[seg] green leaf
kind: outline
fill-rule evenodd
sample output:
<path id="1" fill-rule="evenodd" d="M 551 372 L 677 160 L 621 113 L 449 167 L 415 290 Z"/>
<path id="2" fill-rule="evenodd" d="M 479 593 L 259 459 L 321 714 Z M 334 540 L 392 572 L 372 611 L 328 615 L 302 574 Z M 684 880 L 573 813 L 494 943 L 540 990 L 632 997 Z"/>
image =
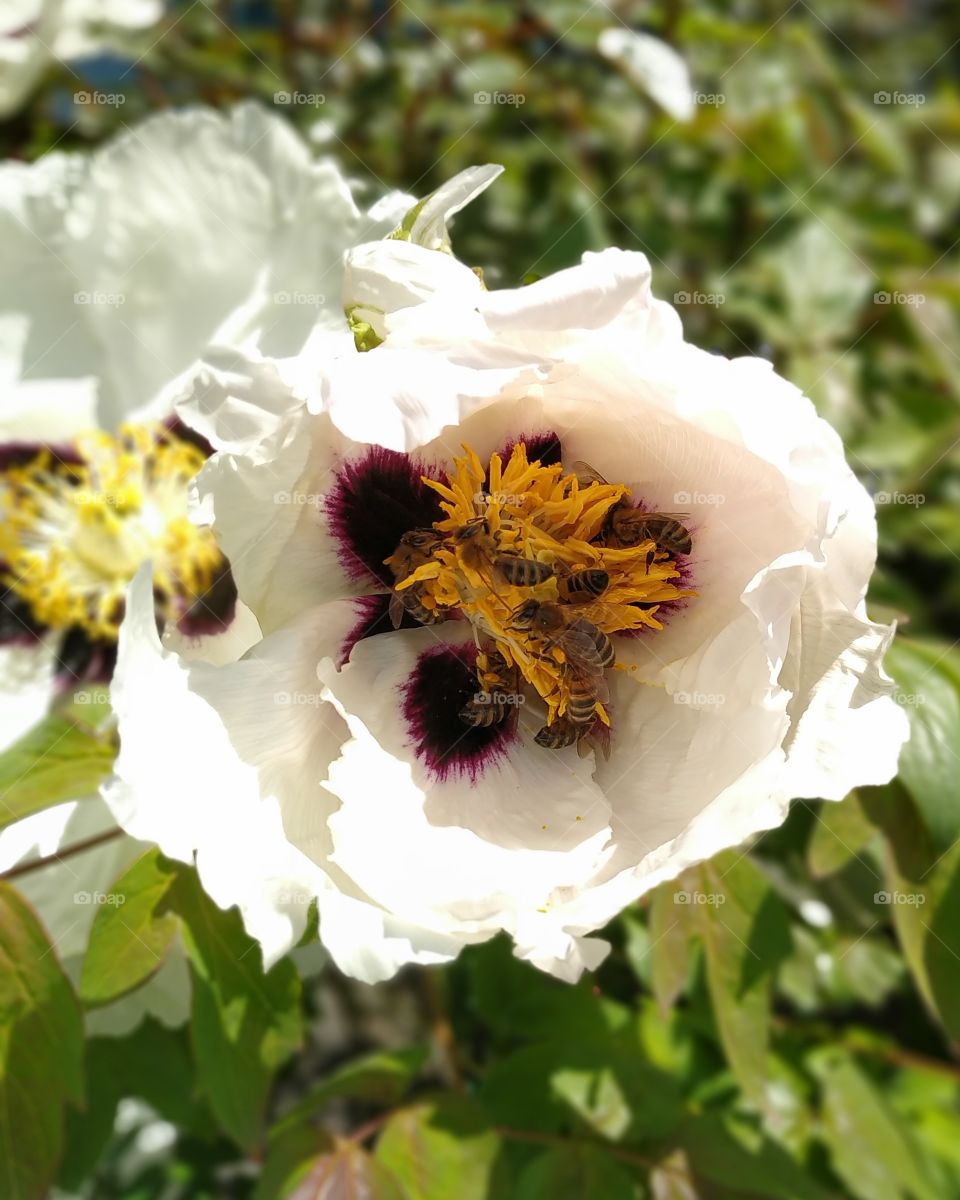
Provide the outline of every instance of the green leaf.
<path id="1" fill-rule="evenodd" d="M 599 1149 L 583 1145 L 555 1147 L 533 1160 L 519 1177 L 513 1200 L 636 1200 L 639 1192 L 630 1175 L 610 1155 Z"/>
<path id="2" fill-rule="evenodd" d="M 394 1173 L 412 1200 L 448 1200 L 454 1196 L 459 1200 L 487 1200 L 489 1182 L 500 1147 L 500 1139 L 481 1110 L 465 1100 L 451 1097 L 433 1103 L 420 1105 L 398 1112 L 386 1125 L 376 1147 L 376 1158 Z"/>
<path id="3" fill-rule="evenodd" d="M 408 1200 L 406 1193 L 388 1169 L 358 1146 L 349 1142 L 343 1142 L 331 1153 L 319 1156 L 309 1167 L 294 1189 L 272 1194 L 280 1200 Z"/>
<path id="4" fill-rule="evenodd" d="M 960 660 L 947 647 L 897 638 L 888 653 L 885 665 L 898 684 L 897 694 L 910 719 L 910 739 L 903 749 L 899 764 L 899 778 L 910 792 L 919 808 L 931 837 L 935 856 L 944 853 L 960 836 L 960 759 L 957 752 L 960 747 Z"/>
<path id="5" fill-rule="evenodd" d="M 841 802 L 823 802 L 812 810 L 816 816 L 807 850 L 807 865 L 814 878 L 821 879 L 842 869 L 876 836 L 876 830 L 863 811 L 858 796 L 854 793 Z"/>
<path id="6" fill-rule="evenodd" d="M 94 794 L 111 770 L 116 752 L 112 737 L 95 732 L 59 715 L 51 714 L 0 755 L 0 830 L 34 813 L 67 801 Z"/>
<path id="7" fill-rule="evenodd" d="M 685 891 L 684 880 L 662 884 L 651 894 L 649 903 L 650 963 L 651 985 L 653 993 L 662 1011 L 670 1009 L 683 990 L 690 972 L 691 909 L 677 900 Z"/>
<path id="8" fill-rule="evenodd" d="M 871 1080 L 848 1055 L 838 1048 L 830 1047 L 810 1056 L 808 1063 L 822 1084 L 822 1133 L 831 1155 L 834 1168 L 854 1196 L 862 1200 L 901 1200 L 906 1194 L 916 1200 L 935 1200 L 934 1194 L 922 1171 L 902 1122 L 896 1118 Z"/>
<path id="9" fill-rule="evenodd" d="M 77 1191 L 94 1171 L 113 1133 L 118 1102 L 125 1097 L 137 1097 L 144 1100 L 162 1117 L 178 1126 L 181 1131 L 208 1137 L 217 1130 L 208 1109 L 195 1096 L 196 1087 L 186 1030 L 171 1030 L 148 1017 L 129 1036 L 94 1038 L 87 1041 L 85 1063 L 88 1096 L 84 1111 L 67 1110 L 66 1149 L 58 1183 L 68 1191 Z"/>
<path id="10" fill-rule="evenodd" d="M 786 912 L 761 871 L 743 855 L 731 850 L 700 866 L 694 874 L 698 880 L 697 889 L 689 892 L 689 906 L 696 913 L 705 951 L 708 984 L 716 1024 L 730 1065 L 748 1096 L 761 1103 L 765 1088 L 771 981 L 773 972 L 790 951 L 789 929 Z"/>
<path id="11" fill-rule="evenodd" d="M 65 1102 L 83 1103 L 83 1033 L 80 1007 L 35 914 L 14 889 L 0 883 L 0 1148 L 0 1194 L 7 1200 L 37 1200 L 46 1195 L 55 1175 L 62 1150 Z"/>
<path id="12" fill-rule="evenodd" d="M 301 987 L 294 965 L 283 959 L 264 975 L 258 945 L 245 932 L 237 910 L 222 911 L 206 895 L 192 871 L 183 870 L 175 890 L 175 904 L 183 922 L 183 935 L 190 963 L 193 992 L 191 1027 L 198 1077 L 223 1128 L 240 1145 L 248 1150 L 258 1144 L 264 1110 L 274 1071 L 299 1047 L 302 1038 Z"/>
<path id="13" fill-rule="evenodd" d="M 428 1059 L 428 1051 L 425 1047 L 417 1046 L 397 1051 L 376 1052 L 346 1064 L 315 1086 L 274 1126 L 271 1135 L 303 1121 L 336 1097 L 357 1099 L 386 1108 L 399 1104 Z"/>
<path id="14" fill-rule="evenodd" d="M 706 1196 L 720 1200 L 802 1200 L 834 1200 L 834 1194 L 821 1186 L 779 1146 L 749 1124 L 717 1113 L 712 1113 L 689 1120 L 681 1132 L 680 1142 L 696 1182 L 707 1181 Z M 712 1191 L 712 1185 L 718 1185 L 720 1190 Z"/>
<path id="15" fill-rule="evenodd" d="M 122 874 L 105 894 L 113 902 L 98 906 L 82 968 L 80 995 L 84 1003 L 91 1006 L 107 1003 L 140 985 L 160 968 L 176 934 L 179 923 L 177 915 L 170 908 L 172 893 L 178 879 L 178 870 L 155 849 L 146 853 Z"/>

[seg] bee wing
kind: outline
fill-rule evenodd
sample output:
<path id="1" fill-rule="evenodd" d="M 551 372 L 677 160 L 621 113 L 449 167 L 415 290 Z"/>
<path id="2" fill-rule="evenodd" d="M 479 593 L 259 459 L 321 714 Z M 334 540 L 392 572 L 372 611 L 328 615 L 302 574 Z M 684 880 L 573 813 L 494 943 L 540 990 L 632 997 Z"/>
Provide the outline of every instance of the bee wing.
<path id="1" fill-rule="evenodd" d="M 588 464 L 580 459 L 570 464 L 569 473 L 573 473 L 577 478 L 578 482 L 582 487 L 586 487 L 593 483 L 606 484 L 607 480 L 605 479 Z"/>
<path id="2" fill-rule="evenodd" d="M 571 665 L 578 673 L 592 677 L 602 677 L 604 670 L 600 657 L 593 639 L 588 634 L 567 630 L 559 643 L 566 654 Z"/>
<path id="3" fill-rule="evenodd" d="M 400 628 L 405 610 L 403 599 L 397 592 L 391 592 L 388 608 L 388 614 L 393 627 L 395 630 Z"/>
<path id="4" fill-rule="evenodd" d="M 665 518 L 677 520 L 689 519 L 690 514 L 683 512 L 676 512 L 659 511 L 641 514 L 651 518 Z"/>

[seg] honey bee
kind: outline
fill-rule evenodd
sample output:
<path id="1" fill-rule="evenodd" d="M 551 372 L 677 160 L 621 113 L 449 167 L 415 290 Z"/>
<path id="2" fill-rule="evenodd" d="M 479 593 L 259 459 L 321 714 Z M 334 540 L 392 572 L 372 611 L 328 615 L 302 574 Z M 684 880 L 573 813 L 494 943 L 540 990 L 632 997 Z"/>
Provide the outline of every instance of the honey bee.
<path id="1" fill-rule="evenodd" d="M 479 690 L 458 713 L 461 721 L 470 726 L 486 728 L 502 722 L 509 717 L 516 721 L 521 698 L 518 692 L 519 674 L 516 667 L 510 667 L 500 653 L 494 650 L 477 656 L 477 673 Z"/>
<path id="2" fill-rule="evenodd" d="M 578 725 L 564 717 L 559 717 L 551 724 L 543 726 L 534 737 L 535 743 L 546 749 L 559 750 L 576 743 L 579 757 L 585 758 L 593 748 L 609 760 L 610 747 L 609 728 L 602 722 L 595 720 L 588 726 Z"/>
<path id="3" fill-rule="evenodd" d="M 612 541 L 618 546 L 624 548 L 635 546 L 648 539 L 654 541 L 657 548 L 673 555 L 680 554 L 686 555 L 692 553 L 692 538 L 689 531 L 679 518 L 689 515 L 684 513 L 646 512 L 627 503 L 625 499 L 621 499 L 611 509 L 602 535 L 606 543 Z M 584 462 L 575 462 L 571 468 L 582 488 L 595 482 L 604 484 L 608 482 Z M 647 570 L 653 560 L 653 553 L 647 558 Z"/>
<path id="4" fill-rule="evenodd" d="M 397 583 L 405 579 L 419 567 L 429 561 L 434 551 L 442 542 L 442 537 L 434 529 L 412 529 L 403 535 L 394 553 L 384 561 L 389 566 Z M 422 624 L 428 625 L 442 622 L 447 618 L 442 611 L 425 608 L 421 600 L 421 584 L 415 584 L 405 590 L 391 592 L 388 613 L 394 629 L 399 628 L 405 611 Z"/>
<path id="5" fill-rule="evenodd" d="M 478 517 L 461 526 L 454 534 L 454 542 L 462 548 L 464 558 L 468 565 L 480 573 L 482 567 L 490 568 L 509 585 L 520 587 L 534 587 L 553 577 L 554 569 L 549 564 L 515 554 L 500 551 L 495 539 L 490 533 L 486 518 Z"/>
<path id="6" fill-rule="evenodd" d="M 567 596 L 576 599 L 587 600 L 601 596 L 606 590 L 609 585 L 610 577 L 607 571 L 597 568 L 587 568 L 569 572 L 564 579 L 564 584 Z"/>
<path id="7" fill-rule="evenodd" d="M 615 651 L 609 637 L 593 624 L 581 618 L 567 622 L 562 607 L 556 603 L 528 600 L 513 613 L 513 628 L 528 632 L 545 641 L 548 647 L 557 646 L 563 650 L 570 668 L 587 675 L 602 675 L 603 670 L 615 663 Z"/>

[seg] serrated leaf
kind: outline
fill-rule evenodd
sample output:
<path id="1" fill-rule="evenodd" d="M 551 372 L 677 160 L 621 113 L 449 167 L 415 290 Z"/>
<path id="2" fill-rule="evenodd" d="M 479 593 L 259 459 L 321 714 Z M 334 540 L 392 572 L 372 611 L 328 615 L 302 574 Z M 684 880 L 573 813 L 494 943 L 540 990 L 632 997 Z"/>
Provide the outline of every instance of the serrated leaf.
<path id="1" fill-rule="evenodd" d="M 302 1037 L 301 990 L 298 974 L 290 960 L 281 960 L 264 975 L 259 946 L 245 933 L 237 910 L 221 911 L 203 891 L 193 872 L 183 870 L 174 893 L 176 909 L 182 919 L 184 940 L 190 962 L 193 991 L 191 1028 L 199 1079 L 223 1128 L 242 1148 L 253 1148 L 259 1140 L 263 1115 L 274 1072 L 299 1047 Z"/>
<path id="2" fill-rule="evenodd" d="M 386 1125 L 376 1147 L 376 1158 L 393 1173 L 413 1200 L 447 1200 L 454 1195 L 459 1200 L 487 1200 L 489 1183 L 500 1146 L 500 1139 L 483 1112 L 468 1101 L 450 1097 L 433 1103 L 415 1106 L 397 1113 Z"/>
<path id="3" fill-rule="evenodd" d="M 0 755 L 0 830 L 25 817 L 63 802 L 94 794 L 111 770 L 116 751 L 112 738 L 98 733 L 58 714 L 51 714 Z"/>
<path id="4" fill-rule="evenodd" d="M 79 994 L 85 1004 L 92 1006 L 108 1003 L 143 983 L 160 968 L 177 932 L 179 919 L 171 907 L 172 893 L 179 877 L 177 869 L 155 849 L 142 856 L 116 880 L 106 893 L 109 902 L 98 906 L 83 963 Z"/>
<path id="5" fill-rule="evenodd" d="M 834 1046 L 811 1055 L 809 1063 L 822 1085 L 822 1133 L 830 1151 L 834 1169 L 857 1200 L 902 1200 L 906 1195 L 915 1200 L 936 1200 L 901 1124 L 889 1109 L 881 1094 L 869 1078 L 847 1054 Z"/>
<path id="6" fill-rule="evenodd" d="M 535 1158 L 522 1173 L 517 1182 L 514 1200 L 635 1200 L 640 1192 L 628 1172 L 608 1154 L 599 1149 L 583 1145 L 572 1145 L 553 1148 Z"/>
<path id="7" fill-rule="evenodd" d="M 704 947 L 709 991 L 720 1037 L 730 1065 L 746 1093 L 757 1102 L 762 1102 L 766 1079 L 766 1058 L 769 1028 L 771 979 L 774 972 L 790 951 L 789 930 L 785 909 L 760 870 L 742 855 L 730 850 L 697 868 L 698 891 L 691 893 L 690 907 L 696 912 Z"/>
<path id="8" fill-rule="evenodd" d="M 46 1195 L 54 1178 L 62 1150 L 66 1102 L 83 1103 L 83 1032 L 80 1008 L 41 925 L 32 910 L 13 888 L 0 882 L 0 1147 L 0 1194 L 7 1200 L 37 1200 Z"/>

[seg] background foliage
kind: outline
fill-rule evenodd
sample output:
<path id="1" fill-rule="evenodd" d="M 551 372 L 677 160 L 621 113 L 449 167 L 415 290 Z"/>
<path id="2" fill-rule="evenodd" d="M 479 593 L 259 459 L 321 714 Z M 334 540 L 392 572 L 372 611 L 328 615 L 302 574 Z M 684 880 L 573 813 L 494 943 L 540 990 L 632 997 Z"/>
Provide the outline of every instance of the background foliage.
<path id="1" fill-rule="evenodd" d="M 67 983 L 43 930 L 10 883 L 0 883 L 0 1143 L 12 1148 L 0 1173 L 4 1197 L 40 1196 L 55 1178 L 58 1196 L 336 1200 L 715 1200 L 731 1198 L 934 1200 L 960 1195 L 960 508 L 960 293 L 957 260 L 960 11 L 948 4 L 835 0 L 573 4 L 445 3 L 185 2 L 172 9 L 136 65 L 96 59 L 76 66 L 82 80 L 126 95 L 122 107 L 77 107 L 75 76 L 52 68 L 26 109 L 0 131 L 3 153 L 30 160 L 51 149 L 89 148 L 164 106 L 255 97 L 277 108 L 362 183 L 424 193 L 472 162 L 504 162 L 507 174 L 457 221 L 457 252 L 498 287 L 550 272 L 610 243 L 649 254 L 658 294 L 677 303 L 690 339 L 726 353 L 761 353 L 806 390 L 846 439 L 852 464 L 878 500 L 882 546 L 872 611 L 904 622 L 890 665 L 914 728 L 898 782 L 832 804 L 796 803 L 786 826 L 661 888 L 607 930 L 615 950 L 595 976 L 569 988 L 516 961 L 500 942 L 469 950 L 446 971 L 407 970 L 395 982 L 368 989 L 322 969 L 314 933 L 297 953 L 312 971 L 284 960 L 265 975 L 235 912 L 216 910 L 187 871 L 150 852 L 115 884 L 128 903 L 99 911 L 77 989 Z M 678 124 L 596 51 L 600 30 L 619 21 L 663 36 L 687 59 L 699 97 L 692 121 Z M 135 989 L 177 939 L 187 948 L 193 997 L 190 1028 L 173 1032 L 150 1020 L 124 1039 L 83 1035 L 84 1015 Z M 48 777 L 27 779 L 9 802 L 24 814 L 65 786 L 52 762 Z M 109 768 L 109 747 L 78 726 L 83 766 L 93 783 Z"/>

